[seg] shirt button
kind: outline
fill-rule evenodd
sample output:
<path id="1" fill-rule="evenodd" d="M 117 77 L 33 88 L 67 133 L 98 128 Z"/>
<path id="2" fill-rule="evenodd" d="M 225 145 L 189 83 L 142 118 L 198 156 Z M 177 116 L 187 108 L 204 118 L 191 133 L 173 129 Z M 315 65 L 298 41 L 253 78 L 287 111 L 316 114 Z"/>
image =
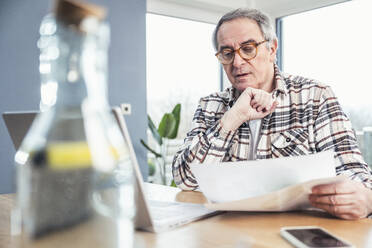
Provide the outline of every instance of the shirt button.
<path id="1" fill-rule="evenodd" d="M 290 142 L 292 140 L 290 138 L 286 138 L 286 142 Z"/>
<path id="2" fill-rule="evenodd" d="M 214 137 L 218 137 L 219 136 L 219 132 L 215 132 L 214 135 Z"/>

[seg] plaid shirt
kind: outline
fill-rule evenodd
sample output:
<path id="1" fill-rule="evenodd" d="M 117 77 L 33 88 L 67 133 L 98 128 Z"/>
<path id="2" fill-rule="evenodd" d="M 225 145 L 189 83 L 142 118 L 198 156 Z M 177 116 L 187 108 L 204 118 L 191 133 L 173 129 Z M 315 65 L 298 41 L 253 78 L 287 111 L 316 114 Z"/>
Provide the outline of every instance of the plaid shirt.
<path id="1" fill-rule="evenodd" d="M 263 159 L 310 154 L 331 149 L 335 152 L 336 174 L 347 175 L 350 179 L 362 182 L 367 187 L 372 189 L 372 172 L 364 160 L 359 149 L 350 121 L 343 111 L 330 87 L 315 81 L 301 77 L 282 74 L 276 65 L 274 65 L 276 87 L 273 93 L 279 104 L 273 113 L 262 119 L 261 131 L 256 153 L 256 159 Z M 219 121 L 225 113 L 232 107 L 239 95 L 238 91 L 231 87 L 223 91 L 201 98 L 193 119 L 192 128 L 187 135 L 184 144 L 174 157 L 172 171 L 175 183 L 181 188 L 187 190 L 195 190 L 198 185 L 189 167 L 190 163 L 238 161 L 247 160 L 250 149 L 251 134 L 247 123 L 243 123 L 236 131 L 223 131 Z"/>

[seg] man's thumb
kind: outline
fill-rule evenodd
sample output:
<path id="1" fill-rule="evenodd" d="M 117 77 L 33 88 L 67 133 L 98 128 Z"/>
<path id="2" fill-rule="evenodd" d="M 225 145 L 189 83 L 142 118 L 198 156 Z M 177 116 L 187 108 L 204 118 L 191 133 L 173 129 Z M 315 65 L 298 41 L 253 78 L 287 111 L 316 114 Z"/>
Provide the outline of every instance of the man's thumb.
<path id="1" fill-rule="evenodd" d="M 276 108 L 279 104 L 279 102 L 278 101 L 274 101 L 270 109 L 270 114 L 273 113 Z"/>

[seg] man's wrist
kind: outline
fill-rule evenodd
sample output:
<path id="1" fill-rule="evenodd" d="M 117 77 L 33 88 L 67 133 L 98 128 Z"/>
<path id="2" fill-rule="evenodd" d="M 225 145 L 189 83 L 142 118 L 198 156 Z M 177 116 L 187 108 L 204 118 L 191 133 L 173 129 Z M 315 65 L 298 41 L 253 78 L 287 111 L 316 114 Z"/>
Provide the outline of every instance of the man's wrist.
<path id="1" fill-rule="evenodd" d="M 232 108 L 226 112 L 225 113 L 221 119 L 220 122 L 220 124 L 223 130 L 228 131 L 234 131 L 240 127 L 240 126 L 245 120 L 240 119 L 239 117 L 240 117 L 238 113 L 235 113 L 234 109 Z"/>

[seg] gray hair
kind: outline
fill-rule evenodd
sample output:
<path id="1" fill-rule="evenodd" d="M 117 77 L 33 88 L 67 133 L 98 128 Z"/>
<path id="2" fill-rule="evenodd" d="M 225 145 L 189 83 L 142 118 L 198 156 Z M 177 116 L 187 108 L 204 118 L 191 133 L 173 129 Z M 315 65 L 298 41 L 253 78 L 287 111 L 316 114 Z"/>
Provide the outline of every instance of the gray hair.
<path id="1" fill-rule="evenodd" d="M 277 40 L 276 34 L 273 26 L 271 20 L 268 15 L 256 9 L 246 9 L 240 8 L 229 12 L 222 17 L 217 24 L 213 33 L 213 43 L 217 52 L 218 48 L 217 35 L 219 29 L 223 23 L 240 18 L 247 18 L 256 21 L 265 40 L 268 40 L 267 47 L 270 48 L 272 40 Z"/>

